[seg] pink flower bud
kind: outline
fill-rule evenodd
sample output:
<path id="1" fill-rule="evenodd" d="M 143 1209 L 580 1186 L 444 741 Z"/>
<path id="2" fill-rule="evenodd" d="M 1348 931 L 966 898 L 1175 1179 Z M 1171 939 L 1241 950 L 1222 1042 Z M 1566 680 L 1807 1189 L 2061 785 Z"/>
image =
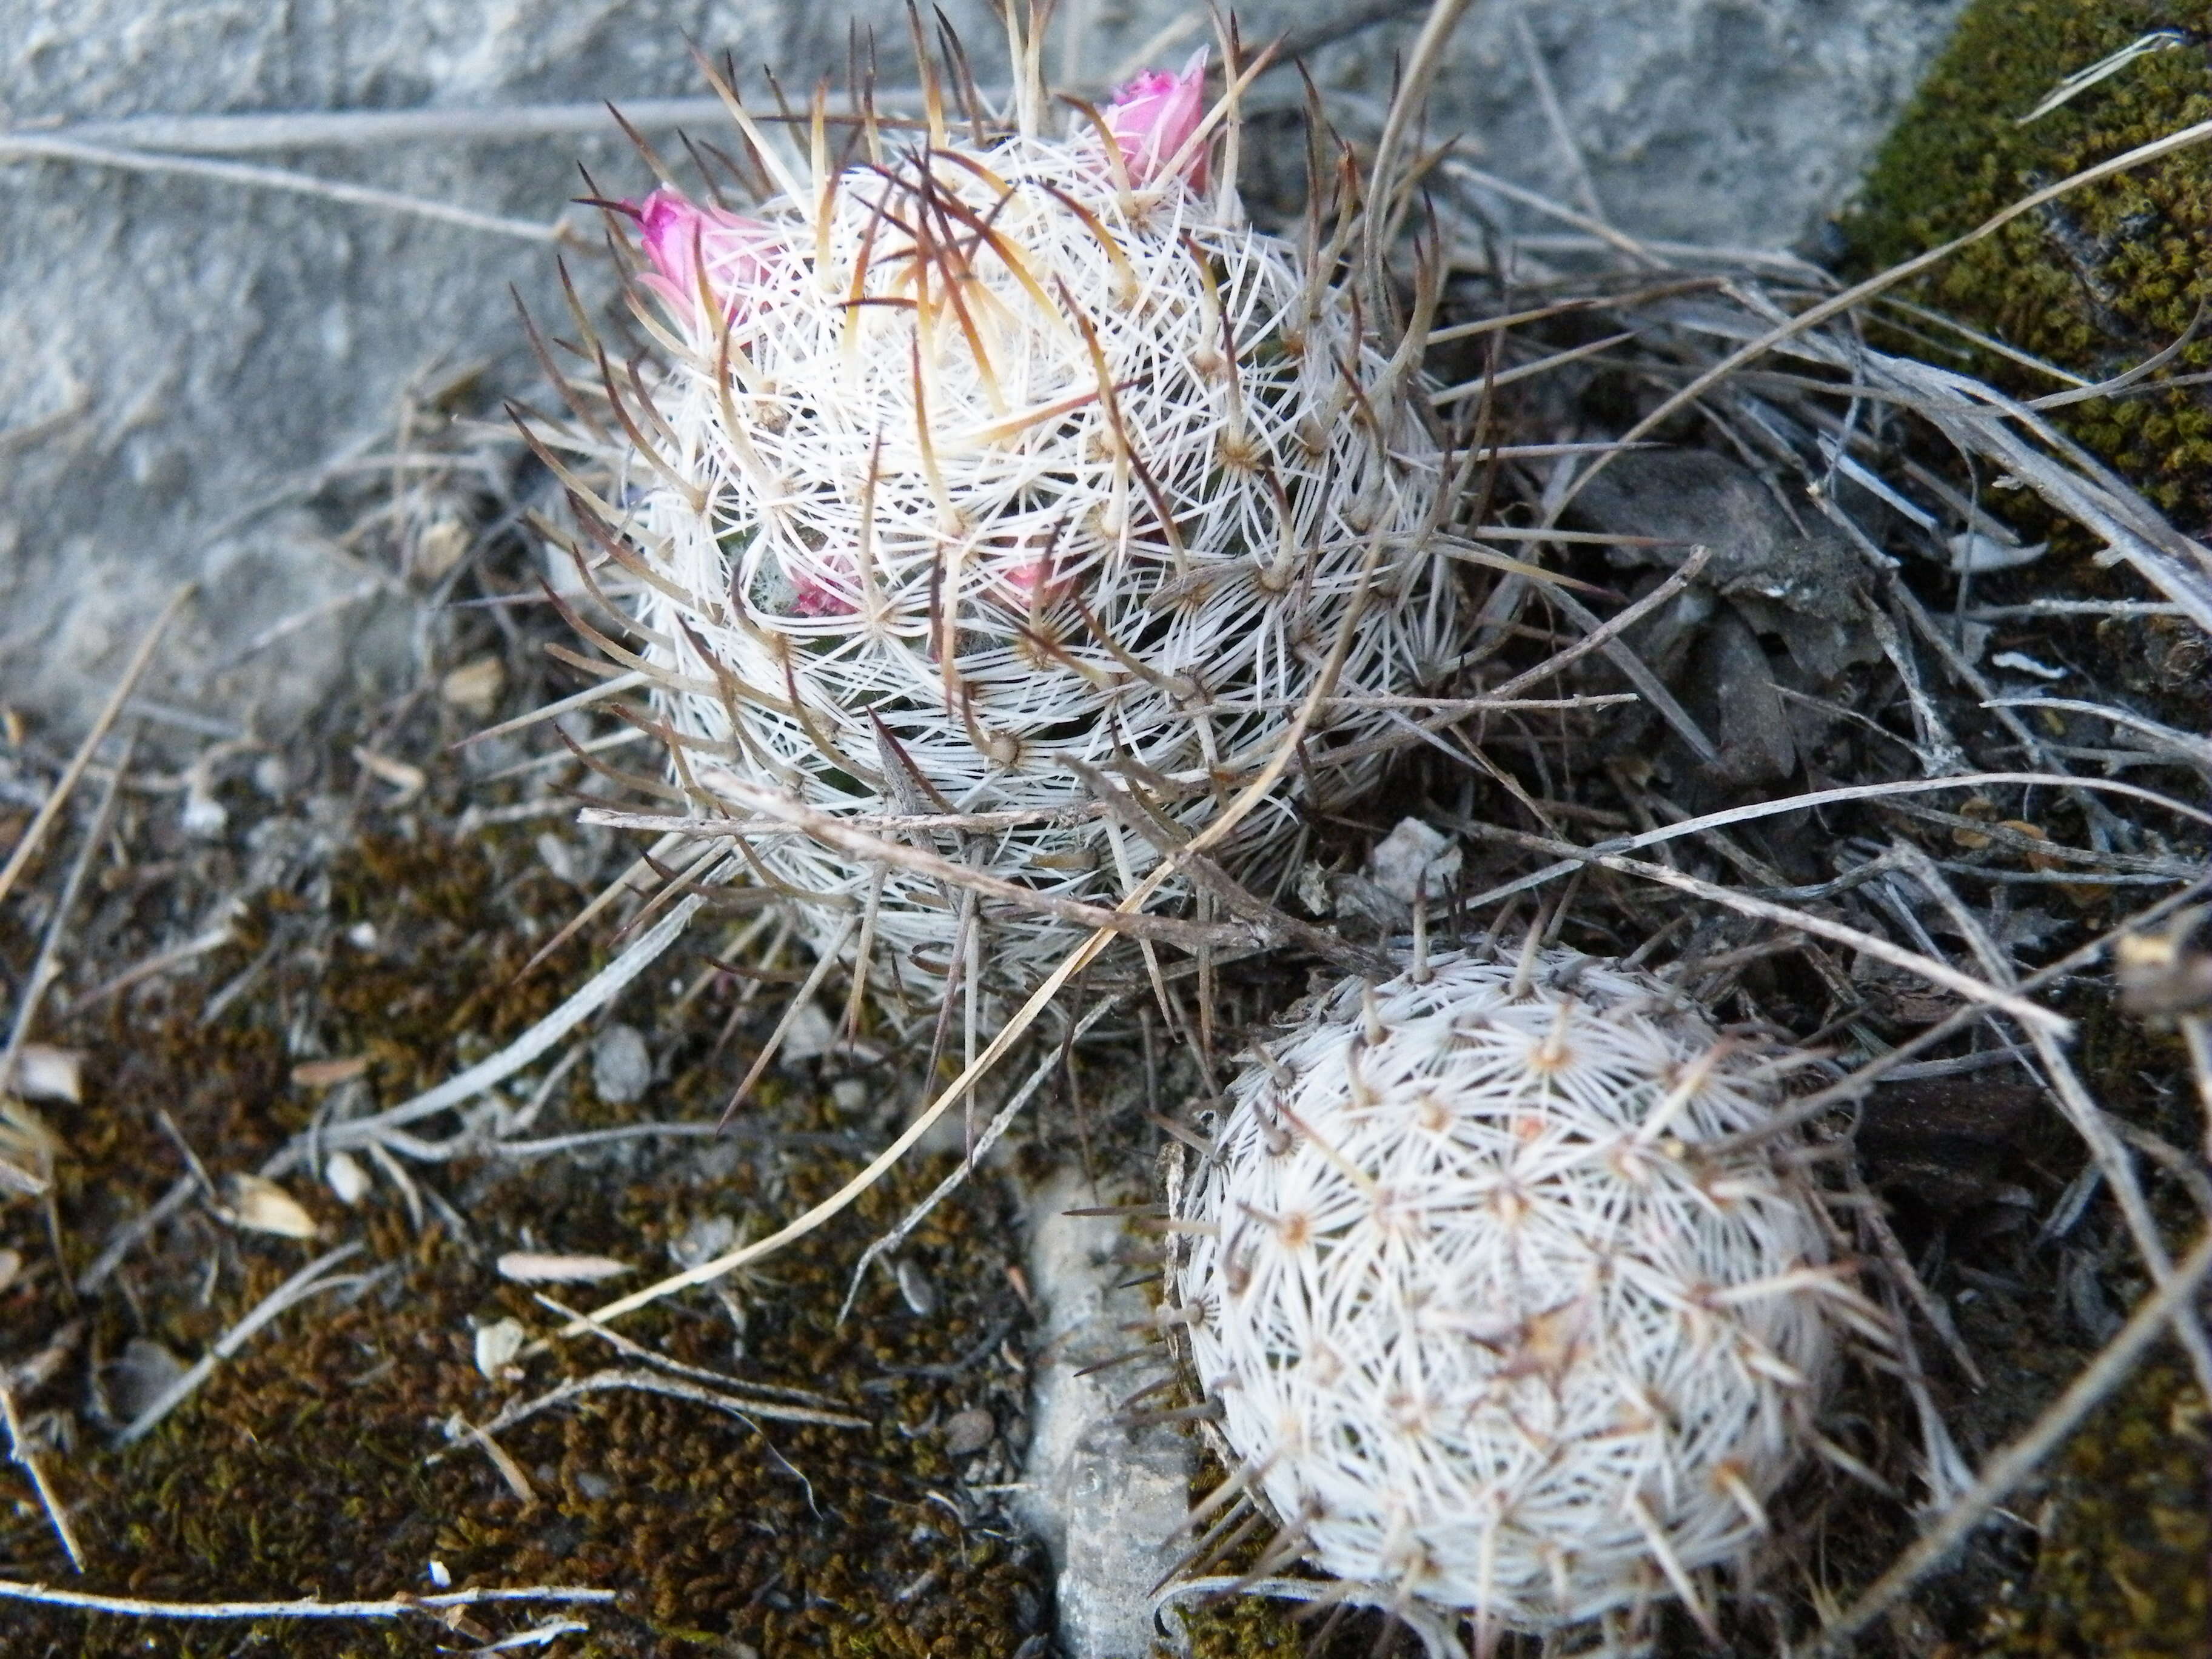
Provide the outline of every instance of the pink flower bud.
<path id="1" fill-rule="evenodd" d="M 857 607 L 848 596 L 813 573 L 799 571 L 791 573 L 794 593 L 791 613 L 802 617 L 831 617 L 854 614 Z M 849 573 L 842 571 L 838 574 L 849 579 Z"/>
<path id="2" fill-rule="evenodd" d="M 1056 532 L 1049 535 L 1031 534 L 1010 545 L 1004 538 L 994 538 L 993 550 L 1006 549 L 1014 556 L 993 560 L 991 590 L 994 597 L 1019 612 L 1051 608 L 1072 591 L 1075 582 L 1066 556 L 1056 551 L 1060 538 Z"/>
<path id="3" fill-rule="evenodd" d="M 700 207 L 672 190 L 656 190 L 631 210 L 638 220 L 643 252 L 653 269 L 641 278 L 644 284 L 667 299 L 681 315 L 689 316 L 698 307 L 700 268 L 703 262 L 708 289 L 720 300 L 732 319 L 744 311 L 780 246 L 775 228 L 709 206 Z"/>
<path id="4" fill-rule="evenodd" d="M 1105 124 L 1121 149 L 1133 186 L 1151 183 L 1170 164 L 1199 125 L 1206 108 L 1203 87 L 1208 52 L 1200 47 L 1179 75 L 1148 70 L 1121 88 L 1103 114 Z M 1208 160 L 1201 147 L 1185 165 L 1186 178 L 1194 188 L 1205 188 Z"/>

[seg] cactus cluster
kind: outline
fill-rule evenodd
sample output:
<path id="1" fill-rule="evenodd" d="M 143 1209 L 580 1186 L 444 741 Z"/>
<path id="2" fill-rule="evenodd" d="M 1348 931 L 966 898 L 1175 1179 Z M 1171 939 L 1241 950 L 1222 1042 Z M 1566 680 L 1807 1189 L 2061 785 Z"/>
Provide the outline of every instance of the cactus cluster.
<path id="1" fill-rule="evenodd" d="M 1232 180 L 1236 88 L 1208 107 L 1204 53 L 1048 131 L 1033 58 L 1018 40 L 1012 116 L 895 128 L 866 112 L 836 165 L 818 103 L 806 162 L 784 151 L 730 100 L 774 193 L 745 216 L 664 189 L 612 208 L 636 236 L 631 304 L 661 359 L 603 375 L 608 410 L 627 432 L 617 489 L 571 489 L 587 538 L 630 578 L 632 645 L 603 644 L 650 682 L 674 787 L 726 845 L 702 871 L 775 889 L 810 929 L 824 969 L 841 958 L 909 1009 L 977 1003 L 1041 981 L 1091 926 L 1035 898 L 1114 904 L 1259 778 L 1287 777 L 1208 850 L 1249 882 L 1284 874 L 1309 807 L 1373 782 L 1403 699 L 1440 689 L 1462 646 L 1458 581 L 1443 543 L 1451 493 L 1420 368 L 1432 282 L 1408 326 L 1382 316 L 1356 167 L 1313 169 L 1316 196 L 1302 248 L 1248 225 Z M 1243 1480 L 1285 1527 L 1274 1553 L 1519 1630 L 1547 1631 L 1673 1592 L 1703 1615 L 1693 1574 L 1748 1551 L 1835 1378 L 1843 1321 L 1878 1337 L 1882 1323 L 1838 1265 L 1798 1136 L 1771 1125 L 1780 1066 L 1731 1046 L 1649 975 L 1533 949 L 1516 964 L 1462 951 L 1328 994 L 1233 1087 L 1215 1146 L 1178 1199 L 1173 1304 Z"/>
<path id="2" fill-rule="evenodd" d="M 1196 1376 L 1220 1408 L 1226 1443 L 1302 1553 L 1336 1577 L 1472 1611 L 1495 1629 L 1546 1632 L 1674 1593 L 1703 1615 L 1695 1572 L 1747 1555 L 1767 1526 L 1765 1504 L 1809 1446 L 1850 1327 L 1881 1340 L 1886 1327 L 1833 1255 L 1826 1212 L 1802 1171 L 1803 1141 L 1775 1126 L 1778 1061 L 1733 1046 L 1651 975 L 1553 949 L 1514 961 L 1453 952 L 1377 987 L 1345 981 L 1266 1048 L 1234 1085 L 1215 1147 L 1185 1187 L 1176 1288 Z"/>

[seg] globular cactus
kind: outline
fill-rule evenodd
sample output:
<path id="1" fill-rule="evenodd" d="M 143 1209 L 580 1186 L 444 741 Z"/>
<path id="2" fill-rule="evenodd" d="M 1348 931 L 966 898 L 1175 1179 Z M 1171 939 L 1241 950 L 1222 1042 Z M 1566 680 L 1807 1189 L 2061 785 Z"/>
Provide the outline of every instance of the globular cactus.
<path id="1" fill-rule="evenodd" d="M 1767 1525 L 1765 1504 L 1802 1460 L 1836 1376 L 1847 1326 L 1882 1340 L 1887 1327 L 1836 1261 L 1797 1131 L 1776 1128 L 1778 1060 L 1735 1048 L 1651 976 L 1554 949 L 1516 961 L 1448 954 L 1377 988 L 1349 980 L 1328 994 L 1235 1083 L 1212 1156 L 1200 1159 L 1179 1199 L 1182 1258 L 1170 1277 L 1196 1377 L 1220 1410 L 1226 1446 L 1285 1528 L 1279 1560 L 1301 1554 L 1335 1577 L 1468 1610 L 1492 1629 L 1543 1632 L 1675 1592 L 1706 1619 L 1692 1574 L 1747 1554 Z"/>
<path id="2" fill-rule="evenodd" d="M 1230 112 L 1207 113 L 1203 52 L 1177 75 L 1146 75 L 1060 137 L 1046 131 L 1032 55 L 1016 51 L 1025 86 L 1010 120 L 900 140 L 871 118 L 856 164 L 834 170 L 819 122 L 805 175 L 751 133 L 783 192 L 744 217 L 663 191 L 629 205 L 643 255 L 637 310 L 665 354 L 659 372 L 609 372 L 606 390 L 631 439 L 623 495 L 580 502 L 596 540 L 635 578 L 633 662 L 649 673 L 678 783 L 702 816 L 753 817 L 763 791 L 866 824 L 914 815 L 1000 815 L 981 828 L 887 832 L 1018 887 L 1110 905 L 1159 860 L 1156 840 L 1199 830 L 1276 755 L 1357 601 L 1364 605 L 1329 702 L 1309 730 L 1291 781 L 1213 851 L 1244 872 L 1280 869 L 1297 832 L 1297 799 L 1343 794 L 1373 777 L 1389 714 L 1373 702 L 1436 681 L 1458 647 L 1454 575 L 1429 537 L 1442 484 L 1414 330 L 1385 355 L 1374 318 L 1340 283 L 1353 228 L 1305 252 L 1246 226 L 1231 182 L 1208 178 Z M 940 991 L 964 955 L 999 988 L 1031 985 L 1086 929 L 1012 902 L 790 835 L 757 837 L 719 866 L 793 895 L 823 947 L 867 951 L 903 991 Z M 1148 839 L 1097 811 L 1082 767 L 1135 778 L 1169 827 Z"/>

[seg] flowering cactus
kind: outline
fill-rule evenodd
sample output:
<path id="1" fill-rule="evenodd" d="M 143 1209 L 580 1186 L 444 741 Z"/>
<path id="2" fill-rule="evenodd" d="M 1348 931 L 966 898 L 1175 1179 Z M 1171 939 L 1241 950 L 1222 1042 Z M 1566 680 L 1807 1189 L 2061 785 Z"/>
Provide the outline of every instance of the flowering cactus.
<path id="1" fill-rule="evenodd" d="M 1377 988 L 1342 983 L 1236 1083 L 1217 1145 L 1180 1200 L 1188 1243 L 1174 1276 L 1197 1377 L 1224 1410 L 1223 1432 L 1298 1548 L 1330 1573 L 1475 1612 L 1492 1627 L 1543 1632 L 1674 1589 L 1704 1618 L 1690 1574 L 1744 1554 L 1767 1525 L 1765 1504 L 1800 1460 L 1837 1370 L 1843 1321 L 1881 1339 L 1887 1328 L 1830 1258 L 1825 1215 L 1796 1168 L 1797 1136 L 1772 1132 L 1773 1073 L 1734 1051 L 1656 979 L 1553 950 L 1525 968 L 1455 954 Z"/>
<path id="2" fill-rule="evenodd" d="M 1427 538 L 1440 471 L 1413 349 L 1386 356 L 1331 275 L 1340 246 L 1314 262 L 1245 226 L 1231 191 L 1207 194 L 1203 53 L 1177 75 L 1145 75 L 1064 137 L 1025 126 L 896 149 L 872 125 L 868 160 L 833 173 L 817 135 L 813 176 L 804 181 L 760 144 L 785 191 L 743 218 L 661 190 L 632 208 L 644 262 L 638 310 L 667 354 L 647 407 L 633 382 L 608 381 L 635 444 L 608 540 L 638 578 L 635 631 L 695 811 L 750 815 L 763 787 L 843 817 L 1000 814 L 987 830 L 902 833 L 942 855 L 1032 890 L 1111 904 L 1158 859 L 1154 847 L 1095 811 L 1079 768 L 1126 769 L 1180 831 L 1195 830 L 1273 757 L 1364 584 L 1367 605 L 1339 677 L 1342 694 L 1404 693 L 1436 678 L 1457 648 L 1454 578 Z M 962 942 L 999 986 L 1026 986 L 1068 947 L 1070 922 L 793 836 L 760 837 L 724 863 L 799 897 L 820 940 L 866 941 L 900 987 L 941 986 Z M 1341 793 L 1372 776 L 1384 712 L 1334 705 L 1311 728 L 1296 779 L 1216 852 L 1243 869 L 1278 867 L 1297 830 L 1293 795 Z"/>

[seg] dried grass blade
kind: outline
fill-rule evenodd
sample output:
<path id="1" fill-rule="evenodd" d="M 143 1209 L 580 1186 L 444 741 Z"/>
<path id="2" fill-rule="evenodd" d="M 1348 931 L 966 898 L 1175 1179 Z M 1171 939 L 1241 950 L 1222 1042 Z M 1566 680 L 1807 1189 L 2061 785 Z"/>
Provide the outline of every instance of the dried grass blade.
<path id="1" fill-rule="evenodd" d="M 649 676 L 639 671 L 629 671 L 589 688 L 544 705 L 528 713 L 467 734 L 449 746 L 455 750 L 520 730 L 649 683 Z"/>
<path id="2" fill-rule="evenodd" d="M 155 650 L 170 623 L 197 589 L 197 583 L 187 582 L 177 590 L 139 641 L 122 676 L 56 785 L 16 843 L 4 866 L 0 866 L 0 900 L 3 902 L 64 805 L 150 663 Z"/>
<path id="3" fill-rule="evenodd" d="M 4 1370 L 0 1370 L 0 1422 L 4 1422 L 9 1438 L 10 1460 L 27 1473 L 42 1506 L 76 1572 L 83 1573 L 87 1559 L 64 1504 L 52 1486 L 43 1462 L 29 1443 L 13 1388 Z"/>
<path id="4" fill-rule="evenodd" d="M 503 1049 L 434 1088 L 375 1115 L 329 1127 L 321 1133 L 324 1145 L 331 1151 L 374 1142 L 380 1129 L 404 1125 L 452 1108 L 501 1083 L 535 1060 L 598 1009 L 606 1005 L 674 943 L 707 899 L 695 893 L 681 901 L 666 917 L 601 970 L 562 1004 Z M 274 1174 L 306 1157 L 306 1140 L 301 1137 L 276 1156 L 263 1172 Z"/>
<path id="5" fill-rule="evenodd" d="M 477 230 L 543 243 L 558 240 L 556 227 L 481 212 L 456 205 L 280 168 L 201 158 L 107 149 L 67 139 L 16 132 L 0 137 L 0 161 L 37 157 L 100 166 L 124 171 L 192 176 L 258 189 L 273 189 L 341 203 L 417 216 Z"/>
<path id="6" fill-rule="evenodd" d="M 64 884 L 29 972 L 21 981 L 21 999 L 3 1048 L 0 1047 L 0 1089 L 21 1088 L 16 1066 L 40 1006 L 58 969 L 58 953 L 92 862 L 106 848 L 107 831 L 137 742 L 136 732 L 125 739 L 125 751 L 118 759 L 94 813 L 86 840 Z"/>
<path id="7" fill-rule="evenodd" d="M 298 1303 L 335 1285 L 324 1277 L 332 1268 L 367 1248 L 359 1242 L 335 1248 L 313 1260 L 279 1285 L 218 1340 L 204 1357 L 167 1388 L 117 1435 L 118 1445 L 128 1445 L 143 1437 L 200 1387 L 221 1362 L 234 1354 L 264 1326 Z"/>
<path id="8" fill-rule="evenodd" d="M 427 1596 L 407 1595 L 380 1601 L 324 1601 L 310 1598 L 285 1601 L 174 1602 L 55 1589 L 44 1584 L 0 1579 L 0 1598 L 129 1617 L 216 1620 L 283 1619 L 389 1619 L 491 1603 L 540 1600 L 564 1603 L 612 1603 L 623 1593 L 612 1588 L 556 1587 L 470 1589 Z"/>
<path id="9" fill-rule="evenodd" d="M 2116 1335 L 2029 1430 L 1992 1456 L 1972 1487 L 1846 1609 L 1826 1625 L 1809 1659 L 1842 1659 L 1857 1637 L 1929 1574 L 2106 1399 L 2128 1379 L 2148 1348 L 2162 1335 L 2173 1316 L 2186 1307 L 2212 1271 L 2212 1232 L 2206 1232 L 2161 1286 L 2144 1298 Z"/>

